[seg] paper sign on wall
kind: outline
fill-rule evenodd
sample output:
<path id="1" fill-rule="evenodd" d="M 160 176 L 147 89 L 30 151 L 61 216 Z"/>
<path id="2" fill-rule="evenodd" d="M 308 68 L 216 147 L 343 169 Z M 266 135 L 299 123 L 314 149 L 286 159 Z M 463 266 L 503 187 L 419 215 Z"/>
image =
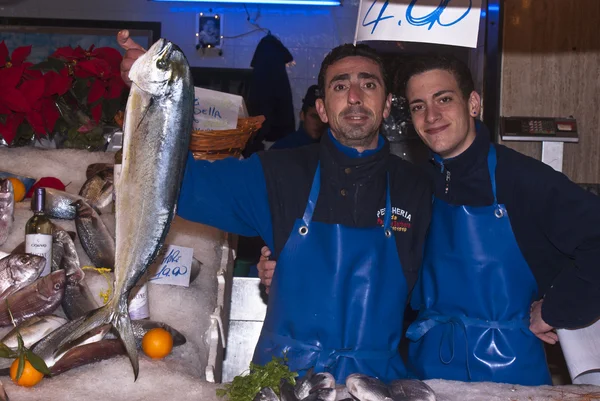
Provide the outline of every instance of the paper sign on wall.
<path id="1" fill-rule="evenodd" d="M 243 110 L 245 110 L 242 96 L 195 87 L 194 116 L 193 128 L 199 130 L 222 130 L 233 129 L 237 127 L 238 116 L 242 117 Z"/>
<path id="2" fill-rule="evenodd" d="M 475 48 L 477 44 L 481 11 L 481 0 L 395 0 L 392 4 L 387 0 L 360 0 L 359 9 L 355 38 L 355 42 L 375 40 L 400 41 L 441 44 Z"/>
<path id="3" fill-rule="evenodd" d="M 193 256 L 193 249 L 173 245 L 169 245 L 164 247 L 160 254 L 158 255 L 157 260 L 153 265 L 149 267 L 148 282 L 155 284 L 165 284 L 189 287 L 191 274 L 191 268 Z"/>

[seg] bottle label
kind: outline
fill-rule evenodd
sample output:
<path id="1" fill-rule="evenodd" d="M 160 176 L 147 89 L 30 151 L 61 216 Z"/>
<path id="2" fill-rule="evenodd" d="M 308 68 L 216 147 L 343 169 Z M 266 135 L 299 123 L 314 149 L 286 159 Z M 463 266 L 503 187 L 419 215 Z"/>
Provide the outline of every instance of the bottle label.
<path id="1" fill-rule="evenodd" d="M 41 256 L 45 258 L 45 264 L 41 276 L 45 276 L 49 274 L 51 270 L 52 250 L 52 235 L 44 234 L 27 234 L 25 241 L 25 252 L 31 254 Z"/>
<path id="2" fill-rule="evenodd" d="M 129 295 L 129 312 L 130 318 L 134 320 L 145 319 L 150 317 L 149 311 L 148 296 L 148 287 L 147 282 L 145 274 L 132 289 Z"/>

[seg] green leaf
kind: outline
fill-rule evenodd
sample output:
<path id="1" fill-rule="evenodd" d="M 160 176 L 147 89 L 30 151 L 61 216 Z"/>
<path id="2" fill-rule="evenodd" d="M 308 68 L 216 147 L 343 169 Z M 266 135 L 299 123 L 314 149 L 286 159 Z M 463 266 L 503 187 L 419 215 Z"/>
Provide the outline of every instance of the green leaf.
<path id="1" fill-rule="evenodd" d="M 4 358 L 11 359 L 15 358 L 17 355 L 17 353 L 4 344 L 5 343 L 0 342 L 0 358 Z"/>
<path id="2" fill-rule="evenodd" d="M 24 369 L 25 361 L 25 354 L 21 353 L 18 358 L 18 367 L 17 371 L 16 380 L 17 382 L 21 377 Z"/>
<path id="3" fill-rule="evenodd" d="M 18 346 L 17 351 L 20 352 L 25 348 L 24 343 L 24 342 L 21 335 L 19 331 L 17 329 L 17 336 Z"/>
<path id="4" fill-rule="evenodd" d="M 79 104 L 87 104 L 87 97 L 89 90 L 88 83 L 88 79 L 83 79 L 77 78 L 72 86 L 74 95 Z"/>
<path id="5" fill-rule="evenodd" d="M 48 59 L 32 66 L 30 68 L 34 70 L 40 70 L 45 72 L 50 71 L 60 72 L 64 68 L 66 64 L 64 61 L 54 58 L 49 57 Z"/>
<path id="6" fill-rule="evenodd" d="M 50 370 L 43 359 L 31 351 L 32 350 L 27 349 L 25 354 L 26 354 L 27 359 L 36 370 L 45 375 L 51 375 L 51 371 Z"/>

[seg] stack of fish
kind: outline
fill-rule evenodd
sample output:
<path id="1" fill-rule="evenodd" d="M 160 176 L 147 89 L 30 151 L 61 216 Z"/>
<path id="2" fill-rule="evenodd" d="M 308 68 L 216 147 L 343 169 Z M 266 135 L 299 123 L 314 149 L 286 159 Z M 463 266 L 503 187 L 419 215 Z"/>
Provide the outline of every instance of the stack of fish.
<path id="1" fill-rule="evenodd" d="M 136 378 L 138 371 L 137 350 L 145 333 L 155 327 L 163 327 L 172 333 L 175 347 L 186 342 L 185 337 L 174 329 L 159 322 L 129 320 L 128 293 L 156 257 L 163 244 L 173 218 L 188 151 L 193 112 L 194 92 L 189 66 L 181 50 L 162 38 L 132 66 L 133 84 L 126 111 L 123 169 L 118 186 L 129 190 L 120 192 L 115 206 L 117 244 L 98 215 L 112 203 L 112 172 L 109 166 L 91 166 L 88 170 L 88 178 L 79 195 L 48 189 L 45 212 L 51 218 L 74 219 L 79 239 L 85 251 L 96 266 L 114 268 L 114 286 L 112 296 L 104 306 L 99 307 L 86 289 L 82 270 L 73 240 L 74 233 L 68 233 L 56 226 L 53 235 L 53 272 L 38 280 L 40 259 L 14 252 L 0 261 L 0 281 L 9 280 L 0 291 L 8 300 L 13 315 L 27 346 L 45 360 L 53 375 L 83 364 L 125 353 L 130 357 Z M 68 320 L 42 316 L 55 310 L 61 303 Z M 13 345 L 16 332 L 11 332 L 1 341 Z M 3 318 L 3 302 L 0 306 L 0 324 L 12 324 Z M 12 218 L 12 210 L 10 218 L 1 220 L 0 232 Z M 120 339 L 111 334 L 113 327 Z M 157 177 L 151 182 L 147 176 Z M 0 211 L 9 209 L 4 205 Z"/>
<path id="2" fill-rule="evenodd" d="M 387 385 L 376 378 L 361 374 L 352 374 L 347 377 L 345 386 L 337 386 L 332 375 L 326 372 L 314 374 L 311 368 L 304 377 L 298 380 L 294 387 L 284 378 L 279 385 L 279 397 L 271 387 L 265 387 L 255 396 L 254 401 L 355 401 L 436 401 L 435 393 L 425 382 L 410 379 L 396 380 Z"/>

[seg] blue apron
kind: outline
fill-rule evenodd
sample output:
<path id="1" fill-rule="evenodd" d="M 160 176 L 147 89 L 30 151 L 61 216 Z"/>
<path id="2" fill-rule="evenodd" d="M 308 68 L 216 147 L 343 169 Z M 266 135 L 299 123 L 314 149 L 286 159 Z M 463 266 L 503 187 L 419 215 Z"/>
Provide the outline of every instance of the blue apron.
<path id="1" fill-rule="evenodd" d="M 482 207 L 454 206 L 434 198 L 432 219 L 426 244 L 423 267 L 411 301 L 412 308 L 420 310 L 418 318 L 408 329 L 409 347 L 409 365 L 420 379 L 441 379 L 464 381 L 486 381 L 528 385 L 551 384 L 543 344 L 529 329 L 529 308 L 537 293 L 537 283 L 516 242 L 505 206 L 497 203 L 495 178 L 496 160 L 496 149 L 491 145 L 488 157 L 488 166 L 494 197 L 494 205 Z"/>
<path id="2" fill-rule="evenodd" d="M 345 383 L 346 376 L 357 372 L 377 377 L 384 381 L 406 377 L 406 369 L 397 349 L 402 335 L 403 315 L 407 297 L 407 286 L 397 251 L 396 242 L 391 228 L 391 205 L 388 179 L 385 220 L 384 227 L 356 228 L 311 221 L 320 190 L 320 168 L 317 167 L 304 216 L 296 221 L 291 234 L 278 260 L 270 291 L 266 317 L 252 362 L 263 365 L 275 357 L 287 356 L 290 369 L 304 375 L 311 366 L 315 372 L 329 371 L 339 383 Z"/>

